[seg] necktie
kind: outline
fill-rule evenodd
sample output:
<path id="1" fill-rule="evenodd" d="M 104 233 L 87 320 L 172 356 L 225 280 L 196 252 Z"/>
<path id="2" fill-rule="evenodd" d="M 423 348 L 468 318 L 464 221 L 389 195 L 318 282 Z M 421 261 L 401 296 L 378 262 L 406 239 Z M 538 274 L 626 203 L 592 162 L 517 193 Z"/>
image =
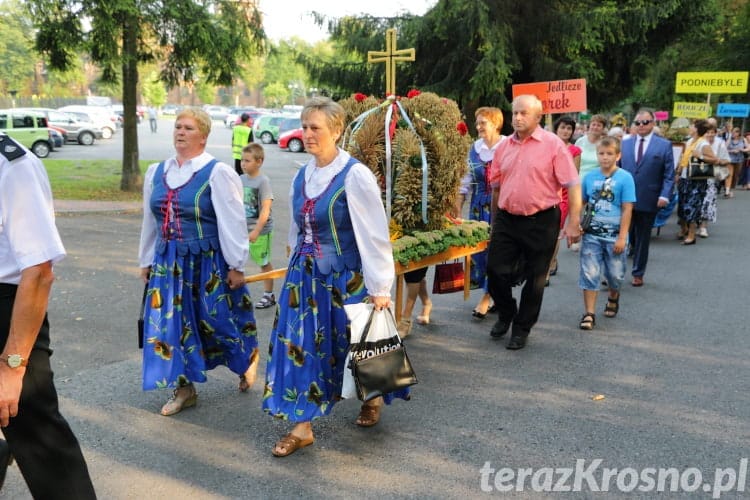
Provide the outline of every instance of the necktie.
<path id="1" fill-rule="evenodd" d="M 639 165 L 640 164 L 642 159 L 643 153 L 644 138 L 642 136 L 639 141 L 637 153 L 636 161 Z"/>

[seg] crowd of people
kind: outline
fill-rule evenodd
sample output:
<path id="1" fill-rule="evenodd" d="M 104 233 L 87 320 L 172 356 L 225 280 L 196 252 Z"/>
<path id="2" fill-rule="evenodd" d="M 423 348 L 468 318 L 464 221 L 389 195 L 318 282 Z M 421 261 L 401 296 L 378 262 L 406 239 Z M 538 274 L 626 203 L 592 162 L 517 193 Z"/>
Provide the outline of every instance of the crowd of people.
<path id="1" fill-rule="evenodd" d="M 139 260 L 145 286 L 143 372 L 143 390 L 171 388 L 173 393 L 159 412 L 168 417 L 197 404 L 195 384 L 207 381 L 207 372 L 223 364 L 239 377 L 238 391 L 246 392 L 255 383 L 260 360 L 254 309 L 276 308 L 270 336 L 262 408 L 268 414 L 293 425 L 270 452 L 282 458 L 314 443 L 313 421 L 329 414 L 341 397 L 349 340 L 349 322 L 343 305 L 368 302 L 376 309 L 390 308 L 395 268 L 380 188 L 370 169 L 337 145 L 345 126 L 345 110 L 334 101 L 322 97 L 310 99 L 301 112 L 303 135 L 310 161 L 299 170 L 289 190 L 288 267 L 276 301 L 273 279 L 264 280 L 264 295 L 253 304 L 243 275 L 250 260 L 263 271 L 271 271 L 270 254 L 274 223 L 271 211 L 274 196 L 268 178 L 260 173 L 265 153 L 246 131 L 233 137 L 235 166 L 224 164 L 205 151 L 211 125 L 208 114 L 189 107 L 176 116 L 173 135 L 175 155 L 146 169 Z M 718 127 L 715 120 L 695 120 L 681 155 L 675 159 L 673 142 L 662 137 L 651 110 L 639 110 L 629 129 L 609 128 L 605 115 L 594 115 L 585 130 L 570 116 L 559 117 L 547 130 L 542 125 L 542 102 L 534 96 L 522 95 L 512 101 L 512 135 L 502 136 L 503 114 L 498 108 L 482 107 L 475 112 L 477 136 L 467 155 L 468 170 L 459 187 L 454 216 L 468 210 L 469 218 L 492 224 L 488 251 L 473 255 L 471 282 L 483 291 L 471 315 L 479 322 L 492 313 L 498 315 L 488 334 L 498 340 L 510 332 L 506 349 L 523 349 L 538 319 L 549 278 L 556 275 L 561 240 L 580 253 L 579 278 L 584 307 L 579 327 L 586 331 L 595 328 L 597 294 L 606 283 L 605 318 L 617 317 L 628 256 L 632 256 L 631 286 L 644 287 L 651 234 L 657 218 L 677 205 L 678 237 L 686 246 L 708 236 L 707 223 L 716 221 L 718 195 L 730 200 L 735 189 L 750 189 L 750 176 L 745 160 L 750 144 L 738 128 Z M 3 349 L 0 359 L 0 420 L 7 442 L 0 440 L 0 488 L 7 463 L 15 456 L 34 496 L 47 497 L 51 486 L 78 499 L 95 496 L 78 443 L 59 412 L 49 365 L 49 333 L 44 309 L 51 284 L 52 264 L 65 256 L 54 222 L 49 184 L 39 161 L 15 145 L 4 149 L 0 164 L 13 162 L 20 167 L 0 170 L 0 213 L 11 214 L 0 237 L 0 306 L 4 311 L 0 332 Z M 417 297 L 423 304 L 417 322 L 429 325 L 432 305 L 426 286 L 426 268 L 411 273 L 400 334 L 407 337 Z M 409 400 L 408 388 L 363 403 L 354 423 L 364 428 L 378 424 L 383 407 L 397 398 Z M 716 167 L 714 178 L 692 178 L 688 173 L 692 157 Z M 17 229 L 26 223 L 43 229 L 36 240 L 20 236 Z M 32 398 L 26 395 L 31 377 L 42 389 Z M 582 229 L 582 207 L 591 206 L 591 217 Z M 41 450 L 35 458 L 24 455 L 31 442 Z M 522 289 L 518 302 L 511 291 L 520 284 Z"/>

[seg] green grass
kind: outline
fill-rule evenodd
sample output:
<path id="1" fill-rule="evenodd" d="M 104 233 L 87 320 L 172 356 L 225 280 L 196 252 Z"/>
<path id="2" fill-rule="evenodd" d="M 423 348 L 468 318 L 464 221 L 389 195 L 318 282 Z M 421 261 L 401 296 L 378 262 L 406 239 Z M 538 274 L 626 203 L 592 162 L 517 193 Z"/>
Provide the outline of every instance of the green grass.
<path id="1" fill-rule="evenodd" d="M 44 159 L 43 162 L 47 170 L 53 193 L 54 199 L 79 200 L 117 201 L 137 201 L 142 199 L 142 192 L 125 192 L 120 190 L 122 163 L 118 160 L 62 160 Z M 145 172 L 146 168 L 153 161 L 145 160 L 140 160 L 141 172 Z"/>

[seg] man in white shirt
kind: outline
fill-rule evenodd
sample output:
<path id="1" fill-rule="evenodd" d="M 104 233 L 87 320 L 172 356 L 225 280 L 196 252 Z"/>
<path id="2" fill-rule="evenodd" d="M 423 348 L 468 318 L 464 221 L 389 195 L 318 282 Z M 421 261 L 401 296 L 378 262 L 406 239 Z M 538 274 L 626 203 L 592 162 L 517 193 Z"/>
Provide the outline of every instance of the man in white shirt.
<path id="1" fill-rule="evenodd" d="M 0 480 L 4 480 L 11 454 L 16 459 L 33 497 L 49 499 L 87 499 L 96 497 L 80 447 L 72 431 L 60 413 L 49 360 L 51 354 L 48 322 L 46 312 L 53 277 L 52 264 L 65 257 L 65 250 L 55 225 L 51 190 L 44 166 L 34 155 L 4 134 L 0 133 L 0 348 L 0 425 L 7 440 L 0 445 Z"/>

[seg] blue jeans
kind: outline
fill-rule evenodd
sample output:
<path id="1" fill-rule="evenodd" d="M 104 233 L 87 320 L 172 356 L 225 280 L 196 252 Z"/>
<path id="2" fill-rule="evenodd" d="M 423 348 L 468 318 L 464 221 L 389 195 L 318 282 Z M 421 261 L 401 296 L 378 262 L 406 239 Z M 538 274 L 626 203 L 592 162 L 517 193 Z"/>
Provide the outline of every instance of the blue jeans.
<path id="1" fill-rule="evenodd" d="M 599 290 L 602 277 L 606 279 L 610 290 L 619 290 L 625 276 L 627 262 L 626 251 L 616 254 L 614 252 L 614 242 L 604 240 L 589 234 L 584 234 L 580 251 L 580 262 L 579 287 L 584 290 Z"/>

